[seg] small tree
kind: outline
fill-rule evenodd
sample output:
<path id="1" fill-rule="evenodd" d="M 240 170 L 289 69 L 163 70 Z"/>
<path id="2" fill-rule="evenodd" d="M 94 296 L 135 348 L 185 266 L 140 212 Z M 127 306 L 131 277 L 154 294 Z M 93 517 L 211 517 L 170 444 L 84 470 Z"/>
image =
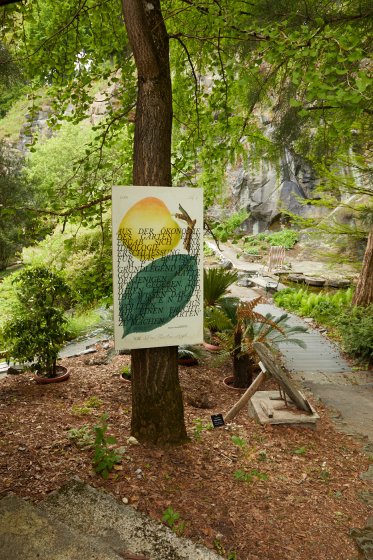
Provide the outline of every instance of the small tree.
<path id="1" fill-rule="evenodd" d="M 277 318 L 268 313 L 264 315 L 254 310 L 257 304 L 261 302 L 263 298 L 259 297 L 247 302 L 240 302 L 235 298 L 225 298 L 219 307 L 212 308 L 209 319 L 209 323 L 218 329 L 217 335 L 221 340 L 225 349 L 229 352 L 233 363 L 234 387 L 241 388 L 249 387 L 258 369 L 258 357 L 253 345 L 256 341 L 264 344 L 270 349 L 277 348 L 279 343 L 284 342 L 296 344 L 305 348 L 305 343 L 297 338 L 293 338 L 294 334 L 304 333 L 308 330 L 304 327 L 298 326 L 293 327 L 288 324 L 289 314 L 283 314 Z"/>
<path id="2" fill-rule="evenodd" d="M 53 272 L 42 266 L 25 268 L 14 280 L 17 298 L 17 305 L 14 312 L 14 316 L 5 324 L 2 335 L 6 350 L 8 359 L 12 358 L 21 362 L 31 362 L 31 370 L 49 377 L 56 377 L 56 363 L 59 352 L 67 338 L 66 320 L 64 317 L 63 308 L 70 294 L 69 288 L 59 273 Z"/>

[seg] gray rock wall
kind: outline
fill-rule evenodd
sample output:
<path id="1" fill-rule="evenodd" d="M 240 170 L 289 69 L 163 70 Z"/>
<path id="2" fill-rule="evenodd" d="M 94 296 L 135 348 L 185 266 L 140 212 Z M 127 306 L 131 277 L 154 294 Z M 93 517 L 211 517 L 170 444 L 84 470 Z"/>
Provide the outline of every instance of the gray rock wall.
<path id="1" fill-rule="evenodd" d="M 321 217 L 328 214 L 328 210 L 301 203 L 315 196 L 314 191 L 317 181 L 314 173 L 310 166 L 285 148 L 280 162 L 274 162 L 263 160 L 258 164 L 248 167 L 238 166 L 227 170 L 227 187 L 232 199 L 232 210 L 237 211 L 245 208 L 251 215 L 244 225 L 247 233 L 256 233 L 266 230 L 280 219 L 282 208 L 303 217 Z"/>

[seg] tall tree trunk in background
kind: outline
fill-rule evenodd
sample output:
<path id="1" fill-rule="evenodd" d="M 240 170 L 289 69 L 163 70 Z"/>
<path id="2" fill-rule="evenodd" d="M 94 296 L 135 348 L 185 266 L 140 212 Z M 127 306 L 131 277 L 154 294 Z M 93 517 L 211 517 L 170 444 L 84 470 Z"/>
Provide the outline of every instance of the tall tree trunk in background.
<path id="1" fill-rule="evenodd" d="M 172 121 L 172 91 L 169 62 L 169 40 L 160 7 L 160 0 L 123 0 L 123 13 L 129 41 L 133 51 L 138 74 L 138 87 L 135 128 L 133 184 L 141 186 L 171 186 L 171 143 Z M 178 443 L 186 440 L 183 403 L 178 374 L 178 356 L 177 347 L 168 347 L 136 350 L 132 350 L 132 419 L 131 432 L 137 439 L 160 445 Z"/>
<path id="2" fill-rule="evenodd" d="M 371 228 L 368 238 L 363 260 L 362 267 L 353 299 L 353 305 L 366 306 L 373 303 L 373 228 Z"/>

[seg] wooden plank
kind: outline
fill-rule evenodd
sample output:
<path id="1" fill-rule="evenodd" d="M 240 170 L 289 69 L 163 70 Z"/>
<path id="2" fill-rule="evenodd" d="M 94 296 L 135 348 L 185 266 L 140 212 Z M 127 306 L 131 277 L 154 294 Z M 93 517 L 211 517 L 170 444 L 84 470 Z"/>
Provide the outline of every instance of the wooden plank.
<path id="1" fill-rule="evenodd" d="M 260 403 L 262 409 L 269 418 L 273 418 L 274 412 L 272 408 L 266 403 L 262 401 Z"/>
<path id="2" fill-rule="evenodd" d="M 232 407 L 224 418 L 225 422 L 231 421 L 238 413 L 248 402 L 252 396 L 258 389 L 263 382 L 264 382 L 266 378 L 266 374 L 262 371 L 256 378 L 250 386 L 235 405 Z"/>
<path id="3" fill-rule="evenodd" d="M 281 387 L 291 399 L 298 408 L 312 414 L 312 408 L 308 402 L 295 386 L 284 371 L 276 364 L 272 355 L 263 343 L 255 342 L 253 346 L 269 374 L 274 377 Z"/>

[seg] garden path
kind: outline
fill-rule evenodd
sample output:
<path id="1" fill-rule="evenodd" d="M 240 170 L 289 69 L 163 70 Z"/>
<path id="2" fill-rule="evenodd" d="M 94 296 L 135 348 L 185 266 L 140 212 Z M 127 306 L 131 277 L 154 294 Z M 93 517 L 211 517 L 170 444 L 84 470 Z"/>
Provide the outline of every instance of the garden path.
<path id="1" fill-rule="evenodd" d="M 368 439 L 373 452 L 373 371 L 354 371 L 349 364 L 343 357 L 337 346 L 329 340 L 318 330 L 300 318 L 289 313 L 289 324 L 307 326 L 309 332 L 296 335 L 308 345 L 304 349 L 292 344 L 281 344 L 281 349 L 286 367 L 301 384 L 334 411 L 334 419 L 342 431 Z M 260 290 L 232 285 L 230 294 L 244 300 L 250 300 L 259 295 Z M 285 311 L 270 303 L 256 305 L 256 310 L 277 316 Z"/>
<path id="2" fill-rule="evenodd" d="M 339 277 L 337 276 L 345 277 L 346 273 L 349 276 L 356 274 L 353 268 L 346 264 L 338 265 L 338 271 L 332 270 L 329 264 L 325 262 L 314 260 L 301 259 L 290 257 L 286 254 L 285 264 L 290 264 L 291 272 L 296 273 L 301 273 L 305 275 L 330 277 L 328 276 Z M 229 244 L 219 242 L 220 250 L 214 241 L 209 239 L 205 239 L 205 243 L 222 259 L 230 261 L 235 269 L 240 272 L 255 273 L 259 271 L 263 268 L 263 262 L 251 262 L 242 258 L 239 251 Z"/>

